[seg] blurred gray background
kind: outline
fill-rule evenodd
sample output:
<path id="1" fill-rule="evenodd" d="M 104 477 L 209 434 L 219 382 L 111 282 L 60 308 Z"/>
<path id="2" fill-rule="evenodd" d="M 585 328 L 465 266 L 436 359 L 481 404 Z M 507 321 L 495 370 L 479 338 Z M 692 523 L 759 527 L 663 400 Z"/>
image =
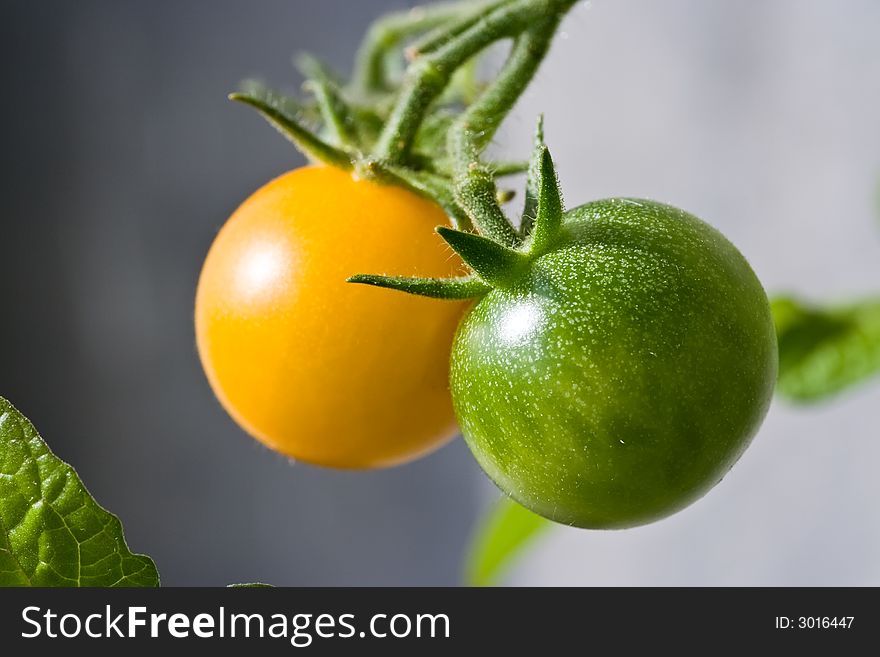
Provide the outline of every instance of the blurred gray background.
<path id="1" fill-rule="evenodd" d="M 202 376 L 193 344 L 191 313 L 198 268 L 215 232 L 237 204 L 263 182 L 303 160 L 253 113 L 224 100 L 241 78 L 257 75 L 292 89 L 300 82 L 289 65 L 291 53 L 308 49 L 346 71 L 365 23 L 382 11 L 411 5 L 403 0 L 78 0 L 4 0 L 0 52 L 6 95 L 0 109 L 2 211 L 0 215 L 0 392 L 31 417 L 57 454 L 74 464 L 97 498 L 122 518 L 131 547 L 152 555 L 169 586 L 260 580 L 286 585 L 457 584 L 462 550 L 479 512 L 497 496 L 460 441 L 417 463 L 385 472 L 343 473 L 290 464 L 243 435 L 219 408 Z M 508 157 L 526 153 L 536 113 L 546 112 L 547 132 L 569 205 L 608 195 L 647 196 L 679 205 L 719 227 L 745 252 L 768 289 L 836 299 L 880 289 L 880 230 L 873 205 L 880 164 L 880 6 L 875 0 L 736 2 L 732 0 L 597 0 L 574 9 L 540 75 L 498 139 Z M 535 546 L 510 579 L 516 584 L 693 585 L 879 585 L 880 572 L 879 386 L 874 383 L 829 404 L 802 410 L 777 404 L 751 449 L 725 480 L 702 501 L 664 522 L 620 533 L 556 529 Z"/>

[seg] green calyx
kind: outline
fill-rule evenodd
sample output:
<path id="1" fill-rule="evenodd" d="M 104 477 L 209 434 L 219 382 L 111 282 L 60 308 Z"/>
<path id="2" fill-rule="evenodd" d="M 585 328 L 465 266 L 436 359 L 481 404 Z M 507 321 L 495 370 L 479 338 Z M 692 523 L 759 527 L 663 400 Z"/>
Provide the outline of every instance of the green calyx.
<path id="1" fill-rule="evenodd" d="M 501 122 L 534 75 L 563 16 L 577 0 L 462 0 L 425 6 L 387 16 L 372 25 L 359 51 L 352 80 L 346 81 L 311 56 L 302 55 L 295 62 L 307 80 L 303 87 L 313 98 L 300 102 L 253 81 L 229 98 L 255 108 L 311 161 L 324 163 L 379 182 L 400 185 L 435 201 L 445 210 L 453 227 L 468 233 L 476 232 L 492 244 L 448 234 L 483 283 L 502 286 L 525 261 L 523 241 L 529 231 L 521 232 L 507 220 L 500 206 L 514 197 L 512 191 L 497 188 L 495 179 L 535 167 L 522 162 L 487 162 L 479 159 Z M 512 46 L 505 65 L 490 84 L 482 85 L 476 81 L 477 60 L 490 45 L 510 39 Z M 456 284 L 455 295 L 477 288 Z M 436 285 L 418 288 L 436 291 Z"/>
<path id="2" fill-rule="evenodd" d="M 503 236 L 458 230 L 443 226 L 437 227 L 436 231 L 474 272 L 468 277 L 445 279 L 372 275 L 358 275 L 348 278 L 349 282 L 366 284 L 439 299 L 464 299 L 482 296 L 493 288 L 510 288 L 527 272 L 533 261 L 553 249 L 560 231 L 564 210 L 558 180 L 552 158 L 543 138 L 543 121 L 539 119 L 534 151 L 529 167 L 524 209 L 519 232 L 504 219 L 517 236 L 517 246 L 509 246 Z"/>
<path id="3" fill-rule="evenodd" d="M 494 288 L 506 288 L 515 284 L 537 258 L 552 248 L 562 223 L 563 205 L 553 162 L 544 141 L 542 120 L 538 124 L 533 155 L 529 164 L 524 213 L 518 229 L 509 221 L 500 205 L 510 196 L 496 187 L 497 168 L 480 157 L 511 108 L 532 79 L 547 52 L 561 20 L 577 0 L 504 0 L 487 5 L 483 15 L 460 20 L 443 38 L 434 33 L 415 47 L 417 54 L 404 77 L 399 97 L 376 143 L 374 168 L 394 172 L 402 179 L 416 179 L 416 186 L 442 187 L 442 193 L 434 196 L 450 215 L 457 230 L 439 226 L 438 233 L 472 270 L 471 276 L 447 280 L 377 275 L 356 275 L 348 280 L 435 298 L 456 299 L 479 297 Z M 451 162 L 451 188 L 446 187 L 445 180 L 426 178 L 423 174 L 398 167 L 411 156 L 411 148 L 434 102 L 457 68 L 489 45 L 504 38 L 512 40 L 511 51 L 494 81 L 448 125 L 445 154 Z"/>

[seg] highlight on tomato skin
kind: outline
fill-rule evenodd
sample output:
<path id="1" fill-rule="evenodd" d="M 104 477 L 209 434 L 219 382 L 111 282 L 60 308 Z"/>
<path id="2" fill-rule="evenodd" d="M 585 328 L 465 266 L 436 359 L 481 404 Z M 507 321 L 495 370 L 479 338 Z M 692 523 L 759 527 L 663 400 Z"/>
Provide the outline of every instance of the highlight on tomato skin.
<path id="1" fill-rule="evenodd" d="M 454 333 L 466 302 L 439 302 L 346 283 L 346 278 L 364 269 L 403 275 L 428 272 L 439 277 L 460 275 L 463 265 L 432 229 L 449 221 L 439 206 L 402 188 L 354 178 L 350 173 L 328 166 L 310 166 L 288 172 L 259 189 L 236 210 L 218 234 L 206 258 L 198 284 L 195 307 L 196 343 L 205 374 L 221 405 L 245 431 L 269 447 L 297 460 L 336 468 L 376 468 L 405 463 L 437 449 L 458 433 L 448 387 L 449 356 Z"/>
<path id="2" fill-rule="evenodd" d="M 455 338 L 451 364 L 451 385 L 456 411 L 465 439 L 484 471 L 505 493 L 530 510 L 555 521 L 584 528 L 626 528 L 652 522 L 686 507 L 716 485 L 747 448 L 769 408 L 777 373 L 777 342 L 766 293 L 742 254 L 715 229 L 685 212 L 656 202 L 630 199 L 612 199 L 590 203 L 566 212 L 553 247 L 535 259 L 519 280 L 487 293 L 466 315 Z"/>

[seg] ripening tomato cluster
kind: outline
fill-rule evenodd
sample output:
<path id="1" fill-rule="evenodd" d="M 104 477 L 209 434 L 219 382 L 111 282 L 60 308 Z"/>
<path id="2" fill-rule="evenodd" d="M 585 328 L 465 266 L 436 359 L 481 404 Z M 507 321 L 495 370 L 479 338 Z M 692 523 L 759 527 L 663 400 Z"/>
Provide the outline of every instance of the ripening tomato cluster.
<path id="1" fill-rule="evenodd" d="M 293 459 L 337 468 L 374 468 L 404 463 L 433 451 L 460 431 L 487 475 L 515 500 L 550 519 L 581 527 L 608 528 L 638 525 L 671 514 L 699 497 L 721 479 L 748 444 L 767 410 L 776 375 L 776 342 L 766 294 L 743 256 L 717 230 L 678 209 L 648 201 L 613 198 L 566 211 L 552 243 L 509 284 L 472 301 L 429 299 L 345 282 L 353 274 L 378 271 L 391 275 L 448 278 L 467 273 L 462 262 L 432 229 L 448 221 L 440 207 L 402 188 L 359 179 L 334 167 L 312 166 L 292 171 L 267 184 L 239 207 L 219 233 L 205 261 L 197 291 L 195 318 L 198 351 L 211 386 L 224 408 L 253 437 Z"/>

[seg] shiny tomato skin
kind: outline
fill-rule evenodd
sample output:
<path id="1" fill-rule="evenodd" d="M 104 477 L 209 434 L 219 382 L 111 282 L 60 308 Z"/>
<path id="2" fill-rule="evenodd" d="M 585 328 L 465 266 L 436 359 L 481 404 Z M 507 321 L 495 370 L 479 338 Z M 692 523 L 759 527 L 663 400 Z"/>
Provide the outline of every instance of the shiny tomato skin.
<path id="1" fill-rule="evenodd" d="M 440 207 L 401 188 L 354 178 L 351 174 L 332 167 L 313 166 L 292 170 L 259 189 L 237 209 L 216 237 L 203 266 L 196 295 L 195 322 L 198 352 L 210 385 L 223 407 L 247 432 L 271 448 L 297 460 L 339 468 L 375 468 L 405 463 L 438 448 L 457 433 L 448 387 L 448 362 L 454 331 L 466 305 L 461 302 L 444 303 L 345 282 L 355 273 L 376 272 L 398 275 L 456 276 L 462 273 L 462 263 L 431 229 L 448 221 Z"/>
<path id="2" fill-rule="evenodd" d="M 777 345 L 767 297 L 754 273 L 739 251 L 717 231 L 688 213 L 652 201 L 613 199 L 588 204 L 567 212 L 558 242 L 513 287 L 491 291 L 468 312 L 457 333 L 451 363 L 451 382 L 454 404 L 465 439 L 485 472 L 503 491 L 532 511 L 562 523 L 587 528 L 622 528 L 649 523 L 686 507 L 719 482 L 748 446 L 769 406 L 777 371 Z"/>

